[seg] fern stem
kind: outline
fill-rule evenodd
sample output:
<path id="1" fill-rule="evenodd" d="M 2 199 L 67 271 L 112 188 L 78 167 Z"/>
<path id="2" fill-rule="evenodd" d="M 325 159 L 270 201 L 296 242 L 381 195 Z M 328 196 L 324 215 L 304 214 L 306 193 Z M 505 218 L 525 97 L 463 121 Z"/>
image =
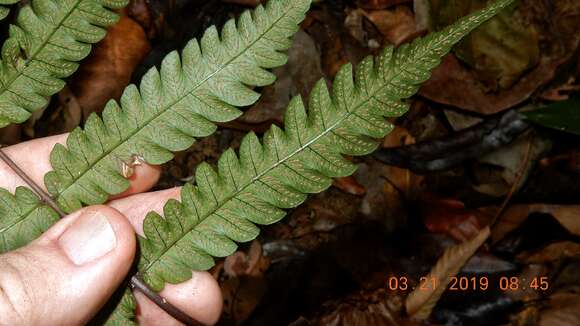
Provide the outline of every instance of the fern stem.
<path id="1" fill-rule="evenodd" d="M 138 273 L 137 275 L 132 276 L 130 280 L 130 287 L 134 290 L 138 291 L 142 293 L 159 307 L 175 319 L 186 325 L 191 326 L 205 326 L 204 324 L 192 318 L 181 310 L 172 304 L 166 299 L 150 288 L 141 278 Z"/>
<path id="2" fill-rule="evenodd" d="M 9 166 L 9 168 L 13 170 L 40 198 L 42 202 L 50 206 L 53 210 L 57 212 L 60 217 L 61 218 L 67 215 L 63 212 L 53 198 L 36 183 L 3 151 L 1 144 L 0 146 L 0 159 Z M 43 204 L 39 203 L 38 206 L 34 207 L 31 211 Z M 2 231 L 0 229 L 0 234 Z"/>

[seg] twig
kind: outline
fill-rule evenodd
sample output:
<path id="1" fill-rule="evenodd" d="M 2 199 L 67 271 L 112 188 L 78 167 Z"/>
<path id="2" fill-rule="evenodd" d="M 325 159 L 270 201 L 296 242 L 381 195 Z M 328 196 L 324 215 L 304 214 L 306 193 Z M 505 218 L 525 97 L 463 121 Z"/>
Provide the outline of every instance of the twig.
<path id="1" fill-rule="evenodd" d="M 177 320 L 189 326 L 202 326 L 205 325 L 197 321 L 170 303 L 164 298 L 150 288 L 146 283 L 142 281 L 138 275 L 133 275 L 130 280 L 130 287 L 135 290 L 139 291 L 152 301 L 171 316 Z M 49 206 L 57 212 L 61 219 L 68 214 L 63 212 L 53 198 L 31 179 L 6 153 L 2 149 L 0 144 L 0 159 L 6 163 L 19 177 L 23 179 L 28 186 L 40 197 L 41 201 Z"/>
<path id="2" fill-rule="evenodd" d="M 525 173 L 525 169 L 529 162 L 533 137 L 531 134 L 528 138 L 528 143 L 526 149 L 526 153 L 524 159 L 521 164 L 518 170 L 519 172 L 511 187 L 502 204 L 496 213 L 490 224 L 490 228 L 494 227 L 496 223 L 503 214 L 507 206 L 511 200 L 516 191 L 516 190 L 521 182 L 523 177 Z"/>

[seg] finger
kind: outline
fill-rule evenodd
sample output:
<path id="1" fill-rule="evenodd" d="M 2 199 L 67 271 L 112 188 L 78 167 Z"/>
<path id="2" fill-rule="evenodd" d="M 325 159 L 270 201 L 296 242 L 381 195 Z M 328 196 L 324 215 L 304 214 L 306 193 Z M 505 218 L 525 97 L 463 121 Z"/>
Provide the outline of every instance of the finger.
<path id="1" fill-rule="evenodd" d="M 3 151 L 36 183 L 45 189 L 44 182 L 44 175 L 52 169 L 50 162 L 50 153 L 56 143 L 65 144 L 68 134 L 62 134 L 56 136 L 46 137 L 25 142 L 4 148 Z M 157 181 L 160 175 L 160 167 L 143 164 L 135 167 L 135 174 L 129 179 L 130 187 L 116 198 L 145 191 L 151 188 Z M 0 161 L 0 187 L 13 191 L 18 186 L 27 185 L 5 162 Z"/>
<path id="2" fill-rule="evenodd" d="M 73 325 L 86 323 L 104 304 L 122 281 L 129 270 L 135 254 L 136 242 L 132 227 L 118 211 L 106 206 L 93 206 L 78 211 L 66 217 L 53 226 L 38 239 L 26 246 L 0 256 L 0 325 Z"/>
<path id="3" fill-rule="evenodd" d="M 206 324 L 214 324 L 219 319 L 223 303 L 221 291 L 217 282 L 208 272 L 193 272 L 191 280 L 176 285 L 167 284 L 160 294 L 166 298 L 171 303 L 190 315 L 194 319 Z M 138 233 L 143 237 L 143 219 L 149 211 L 155 211 L 162 215 L 165 202 L 170 199 L 179 199 L 181 188 L 174 188 L 155 192 L 139 194 L 110 202 L 109 205 L 117 209 L 125 215 Z M 138 305 L 138 319 L 141 325 L 178 325 L 177 321 L 171 317 L 140 293 L 135 293 Z"/>

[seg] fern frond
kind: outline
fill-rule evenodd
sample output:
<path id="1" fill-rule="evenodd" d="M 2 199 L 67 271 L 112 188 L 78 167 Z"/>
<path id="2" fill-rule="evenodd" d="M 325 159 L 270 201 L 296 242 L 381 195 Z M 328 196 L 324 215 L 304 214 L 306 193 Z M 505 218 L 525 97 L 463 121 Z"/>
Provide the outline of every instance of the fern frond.
<path id="1" fill-rule="evenodd" d="M 260 96 L 247 86 L 262 86 L 271 84 L 276 77 L 265 69 L 283 65 L 288 58 L 281 51 L 291 47 L 291 40 L 310 5 L 310 0 L 271 0 L 266 7 L 258 6 L 253 12 L 245 11 L 237 21 L 229 20 L 222 29 L 221 39 L 216 27 L 209 27 L 199 42 L 195 39 L 189 42 L 182 52 L 182 59 L 175 50 L 166 56 L 159 71 L 153 68 L 143 77 L 139 89 L 134 85 L 127 86 L 118 105 L 116 101 L 109 101 L 103 112 L 103 119 L 94 114 L 87 120 L 84 131 L 78 128 L 71 133 L 67 140 L 67 147 L 57 144 L 51 153 L 51 163 L 54 170 L 45 175 L 45 184 L 64 211 L 71 212 L 81 207 L 83 203 L 91 205 L 105 202 L 111 194 L 117 194 L 127 189 L 130 183 L 121 173 L 120 165 L 138 157 L 151 164 L 162 164 L 173 158 L 172 152 L 188 149 L 194 142 L 196 137 L 206 137 L 216 130 L 215 122 L 225 122 L 236 118 L 242 113 L 235 107 L 253 104 Z"/>
<path id="2" fill-rule="evenodd" d="M 0 20 L 2 20 L 8 16 L 10 9 L 5 6 L 5 5 L 9 5 L 17 3 L 20 0 L 0 0 Z"/>
<path id="3" fill-rule="evenodd" d="M 125 6 L 129 0 L 34 0 L 31 5 L 23 7 L 18 14 L 16 25 L 10 25 L 9 37 L 2 46 L 0 66 L 0 128 L 12 123 L 21 123 L 28 119 L 33 112 L 45 106 L 49 97 L 61 90 L 64 85 L 62 78 L 70 76 L 78 67 L 78 62 L 89 54 L 92 43 L 96 43 L 106 35 L 105 28 L 117 21 L 118 15 L 110 10 Z"/>
<path id="4" fill-rule="evenodd" d="M 110 101 L 104 110 L 102 119 L 92 114 L 85 124 L 85 130 L 77 128 L 67 138 L 67 147 L 57 144 L 51 153 L 51 163 L 54 170 L 45 175 L 45 185 L 64 211 L 71 212 L 86 204 L 97 204 L 105 202 L 111 194 L 117 194 L 127 189 L 130 184 L 122 174 L 122 165 L 138 157 L 151 164 L 161 164 L 171 160 L 173 151 L 184 150 L 192 145 L 196 137 L 204 137 L 216 131 L 215 122 L 231 121 L 242 113 L 235 107 L 249 105 L 258 100 L 259 94 L 251 90 L 249 86 L 263 86 L 273 82 L 276 76 L 264 69 L 283 65 L 288 58 L 281 52 L 292 45 L 292 38 L 310 5 L 310 0 L 271 0 L 266 7 L 258 6 L 253 13 L 247 11 L 241 15 L 237 22 L 232 20 L 225 24 L 220 40 L 216 27 L 211 27 L 203 36 L 200 43 L 195 40 L 190 41 L 182 53 L 182 58 L 175 52 L 170 53 L 163 62 L 159 73 L 154 67 L 143 77 L 139 91 L 135 85 L 128 86 L 124 92 L 120 102 Z M 32 234 L 18 233 L 23 237 L 11 243 L 25 243 L 33 239 Z M 24 214 L 16 218 L 25 222 L 36 217 L 21 209 Z M 0 236 L 9 229 L 0 229 Z M 5 250 L 17 248 L 9 245 Z"/>
<path id="5" fill-rule="evenodd" d="M 19 247 L 27 243 L 32 239 L 36 238 L 59 219 L 58 215 L 54 210 L 47 206 L 41 204 L 37 196 L 32 191 L 25 187 L 18 187 L 14 195 L 4 189 L 0 189 L 0 229 L 0 253 Z"/>
<path id="6" fill-rule="evenodd" d="M 200 164 L 195 173 L 196 186 L 187 185 L 182 189 L 181 202 L 170 200 L 164 207 L 164 218 L 154 212 L 149 213 L 144 222 L 145 238 L 139 238 L 141 252 L 139 270 L 148 284 L 156 290 L 163 289 L 165 282 L 176 283 L 189 279 L 193 270 L 206 270 L 214 264 L 212 257 L 222 257 L 232 254 L 236 249 L 236 242 L 250 241 L 258 235 L 260 229 L 254 224 L 265 225 L 277 222 L 286 214 L 285 210 L 301 204 L 309 194 L 323 191 L 331 185 L 331 178 L 351 175 L 357 167 L 342 155 L 365 155 L 375 150 L 378 143 L 376 139 L 385 136 L 393 127 L 385 118 L 399 116 L 407 110 L 407 105 L 403 100 L 415 94 L 420 84 L 429 78 L 431 72 L 453 45 L 472 30 L 509 4 L 512 0 L 500 0 L 483 10 L 473 14 L 445 29 L 397 49 L 389 48 L 376 58 L 369 57 L 362 61 L 354 77 L 351 65 L 345 65 L 336 76 L 331 96 L 324 81 L 320 81 L 311 92 L 308 113 L 299 97 L 292 99 L 285 116 L 285 130 L 274 126 L 265 134 L 262 143 L 254 133 L 248 134 L 241 143 L 238 157 L 233 150 L 226 151 L 219 160 L 217 171 L 208 164 Z"/>

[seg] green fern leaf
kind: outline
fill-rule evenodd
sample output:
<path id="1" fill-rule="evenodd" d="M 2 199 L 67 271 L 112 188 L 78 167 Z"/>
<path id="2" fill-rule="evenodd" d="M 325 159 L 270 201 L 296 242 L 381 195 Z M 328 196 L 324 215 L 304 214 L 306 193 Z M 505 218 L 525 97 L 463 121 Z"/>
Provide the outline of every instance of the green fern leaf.
<path id="1" fill-rule="evenodd" d="M 292 99 L 285 116 L 285 130 L 274 126 L 265 134 L 262 143 L 254 133 L 247 134 L 240 147 L 239 157 L 231 150 L 226 151 L 219 160 L 217 171 L 207 164 L 200 164 L 195 173 L 196 186 L 187 185 L 182 189 L 181 202 L 170 200 L 164 207 L 164 218 L 154 212 L 149 213 L 144 222 L 145 238 L 139 238 L 141 252 L 139 270 L 148 284 L 156 290 L 161 290 L 166 282 L 177 283 L 191 278 L 191 269 L 206 270 L 214 264 L 212 257 L 222 257 L 232 254 L 236 249 L 236 242 L 250 241 L 258 235 L 260 229 L 254 224 L 265 225 L 277 222 L 286 214 L 285 210 L 301 204 L 309 194 L 321 192 L 331 185 L 331 178 L 351 175 L 357 168 L 342 155 L 365 155 L 375 150 L 378 143 L 376 139 L 385 136 L 393 127 L 385 118 L 399 116 L 407 110 L 407 104 L 403 100 L 415 94 L 420 84 L 429 78 L 431 70 L 439 64 L 441 59 L 461 38 L 509 4 L 512 0 L 500 0 L 483 10 L 471 15 L 444 30 L 400 47 L 396 52 L 390 47 L 376 58 L 366 58 L 360 65 L 354 78 L 351 65 L 345 65 L 336 76 L 331 97 L 324 81 L 320 81 L 311 92 L 308 113 L 299 97 Z"/>
<path id="2" fill-rule="evenodd" d="M 96 43 L 104 37 L 106 32 L 105 28 L 117 21 L 118 15 L 108 9 L 122 8 L 129 0 L 34 0 L 31 5 L 21 8 L 17 18 L 17 25 L 10 26 L 9 37 L 2 46 L 0 69 L 0 128 L 12 123 L 21 123 L 28 119 L 33 112 L 45 106 L 49 97 L 61 90 L 64 85 L 62 78 L 70 76 L 78 67 L 78 62 L 89 54 L 92 43 Z"/>
<path id="3" fill-rule="evenodd" d="M 259 95 L 245 85 L 263 86 L 274 82 L 274 75 L 264 69 L 278 66 L 286 63 L 286 56 L 279 52 L 291 46 L 291 37 L 297 29 L 310 5 L 310 0 L 273 0 L 266 7 L 258 6 L 252 15 L 249 11 L 242 14 L 238 21 L 231 20 L 225 26 L 220 40 L 215 27 L 210 28 L 201 39 L 201 48 L 196 40 L 192 40 L 183 51 L 182 62 L 176 52 L 169 54 L 163 61 L 160 74 L 154 67 L 145 75 L 140 86 L 140 94 L 135 85 L 128 86 L 121 99 L 121 106 L 112 100 L 106 105 L 102 119 L 95 115 L 90 116 L 83 131 L 79 127 L 68 136 L 66 148 L 58 143 L 51 153 L 51 163 L 54 170 L 45 175 L 45 183 L 49 191 L 65 212 L 71 212 L 86 204 L 97 204 L 105 202 L 110 194 L 117 194 L 127 189 L 129 183 L 122 175 L 122 165 L 136 157 L 142 157 L 147 163 L 160 164 L 172 159 L 171 152 L 185 149 L 192 145 L 195 137 L 207 136 L 217 129 L 214 122 L 225 122 L 237 117 L 242 113 L 235 107 L 255 103 Z M 11 224 L 7 222 L 6 228 L 0 228 L 0 238 L 5 233 L 20 235 L 0 251 L 12 250 L 32 240 L 37 233 L 25 233 L 12 230 Z M 25 222 L 37 218 L 32 208 L 22 207 L 16 212 L 22 212 L 15 219 Z M 38 201 L 35 209 L 51 210 Z M 43 224 L 47 228 L 51 224 Z"/>
<path id="4" fill-rule="evenodd" d="M 0 20 L 2 20 L 8 16 L 10 9 L 4 6 L 0 6 Z M 10 5 L 18 2 L 20 0 L 0 0 L 0 5 Z"/>
<path id="5" fill-rule="evenodd" d="M 51 154 L 52 171 L 45 176 L 45 185 L 64 211 L 71 212 L 86 204 L 97 204 L 105 202 L 111 194 L 119 194 L 130 186 L 127 180 L 121 173 L 121 165 L 138 157 L 151 164 L 162 164 L 173 158 L 172 152 L 188 149 L 194 142 L 196 137 L 206 137 L 216 130 L 215 122 L 225 122 L 236 118 L 242 113 L 235 107 L 253 104 L 260 96 L 247 86 L 262 86 L 271 84 L 276 77 L 265 69 L 279 66 L 285 63 L 288 57 L 280 51 L 290 48 L 292 38 L 310 5 L 310 0 L 271 0 L 266 7 L 258 6 L 253 13 L 247 11 L 241 15 L 238 21 L 231 20 L 225 24 L 220 37 L 215 27 L 209 28 L 199 42 L 195 40 L 190 41 L 183 51 L 181 60 L 177 52 L 172 52 L 163 60 L 160 71 L 153 68 L 143 77 L 139 89 L 134 85 L 127 86 L 118 105 L 116 101 L 109 101 L 103 112 L 103 118 L 93 115 L 87 120 L 84 131 L 79 128 L 71 133 L 67 140 L 67 147 L 56 145 Z"/>
<path id="6" fill-rule="evenodd" d="M 134 316 L 134 311 L 136 304 L 135 300 L 130 290 L 127 288 L 124 293 L 120 301 L 117 305 L 114 310 L 109 316 L 105 316 L 105 324 L 108 326 L 122 326 L 135 325 Z M 96 324 L 95 322 L 90 324 Z"/>
<path id="7" fill-rule="evenodd" d="M 32 239 L 36 238 L 59 219 L 58 214 L 48 206 L 40 204 L 38 197 L 30 189 L 23 187 L 18 187 L 14 195 L 4 189 L 0 189 L 0 227 L 0 253 L 19 247 L 27 243 Z"/>

